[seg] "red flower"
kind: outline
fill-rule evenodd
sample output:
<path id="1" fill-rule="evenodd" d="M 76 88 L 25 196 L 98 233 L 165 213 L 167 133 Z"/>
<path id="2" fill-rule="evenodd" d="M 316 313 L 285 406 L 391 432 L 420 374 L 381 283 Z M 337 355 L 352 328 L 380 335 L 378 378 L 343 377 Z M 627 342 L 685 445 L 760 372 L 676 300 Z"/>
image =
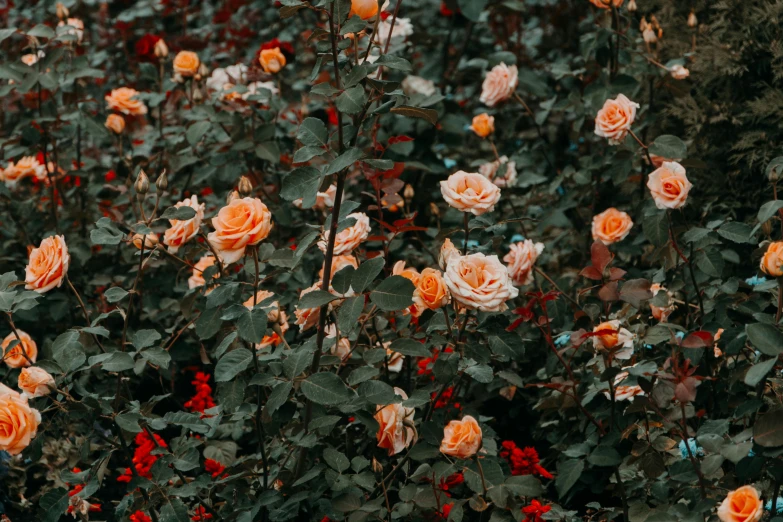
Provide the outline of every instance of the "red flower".
<path id="1" fill-rule="evenodd" d="M 526 515 L 526 522 L 543 522 L 541 515 L 546 513 L 551 510 L 551 506 L 547 505 L 546 506 L 542 505 L 539 501 L 534 499 L 528 506 L 522 508 L 522 512 Z"/>
<path id="2" fill-rule="evenodd" d="M 150 479 L 152 476 L 150 470 L 154 463 L 158 460 L 159 456 L 150 453 L 160 446 L 166 449 L 167 445 L 160 436 L 154 433 L 155 441 L 151 439 L 146 431 L 142 431 L 135 436 L 134 443 L 137 446 L 134 452 L 133 464 L 137 474 L 142 477 Z M 130 468 L 126 468 L 124 474 L 117 478 L 118 482 L 130 482 L 133 477 L 133 474 Z"/>
<path id="3" fill-rule="evenodd" d="M 139 510 L 130 516 L 129 521 L 132 522 L 152 522 L 152 519 L 147 515 L 143 512 Z"/>
<path id="4" fill-rule="evenodd" d="M 198 506 L 194 512 L 194 516 L 190 518 L 192 521 L 197 522 L 213 519 L 213 515 L 208 513 L 203 506 Z"/>
<path id="5" fill-rule="evenodd" d="M 414 141 L 414 138 L 409 137 L 405 135 L 402 135 L 398 136 L 393 136 L 388 139 L 388 144 L 391 145 L 398 143 L 408 142 L 410 141 Z"/>
<path id="6" fill-rule="evenodd" d="M 454 15 L 454 11 L 450 10 L 445 1 L 442 1 L 440 5 L 440 13 L 441 15 L 446 17 L 450 17 Z"/>
<path id="7" fill-rule="evenodd" d="M 162 37 L 151 34 L 146 34 L 135 42 L 135 54 L 140 61 L 153 62 L 157 60 L 154 51 L 155 46 Z"/>
<path id="8" fill-rule="evenodd" d="M 335 108 L 331 106 L 329 106 L 326 110 L 328 118 L 328 121 L 330 125 L 337 126 L 338 124 L 338 119 L 337 112 Z"/>
<path id="9" fill-rule="evenodd" d="M 513 476 L 523 475 L 538 475 L 544 478 L 550 479 L 554 477 L 539 464 L 540 460 L 537 451 L 531 447 L 526 447 L 523 449 L 518 448 L 513 441 L 503 441 L 501 447 L 503 448 L 500 453 L 500 456 L 508 461 Z"/>
<path id="10" fill-rule="evenodd" d="M 206 459 L 205 464 L 205 469 L 214 479 L 220 475 L 225 471 L 226 467 L 219 462 L 215 460 L 211 459 Z"/>
<path id="11" fill-rule="evenodd" d="M 442 506 L 441 510 L 438 514 L 442 519 L 446 520 L 448 517 L 453 506 L 453 504 L 447 504 L 443 506 Z"/>
<path id="12" fill-rule="evenodd" d="M 451 401 L 454 391 L 454 387 L 452 386 L 447 388 L 446 388 L 436 402 L 434 408 L 439 409 L 448 407 Z M 457 410 L 461 409 L 461 405 L 458 403 L 454 403 L 453 405 Z M 434 399 L 437 395 L 437 392 L 433 392 L 430 399 Z"/>
<path id="13" fill-rule="evenodd" d="M 197 372 L 192 383 L 196 388 L 196 394 L 188 401 L 184 405 L 186 409 L 192 412 L 198 412 L 203 414 L 205 410 L 212 408 L 216 406 L 212 394 L 212 388 L 208 383 L 210 378 L 209 374 L 201 372 Z"/>

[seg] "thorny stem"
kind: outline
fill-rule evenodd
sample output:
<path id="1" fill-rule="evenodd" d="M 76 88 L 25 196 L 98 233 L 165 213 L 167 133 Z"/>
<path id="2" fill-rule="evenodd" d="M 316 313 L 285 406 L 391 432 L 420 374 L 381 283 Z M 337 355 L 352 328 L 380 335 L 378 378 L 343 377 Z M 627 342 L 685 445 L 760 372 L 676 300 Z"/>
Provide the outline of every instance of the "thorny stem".
<path id="1" fill-rule="evenodd" d="M 92 323 L 89 314 L 83 301 L 80 295 L 70 280 L 66 272 L 65 279 L 69 287 L 75 296 L 81 309 L 86 321 L 88 327 L 90 327 Z M 103 353 L 107 352 L 98 338 L 95 334 L 91 334 L 92 337 Z"/>
<path id="2" fill-rule="evenodd" d="M 258 385 L 257 390 L 256 425 L 258 440 L 258 446 L 262 459 L 262 463 L 263 485 L 265 489 L 268 488 L 268 465 L 264 441 L 265 435 L 261 416 L 262 408 L 262 387 Z M 259 280 L 259 271 L 258 246 L 254 246 L 252 250 L 254 265 L 253 308 L 257 303 L 257 299 Z M 254 354 L 254 364 L 256 373 L 259 373 L 260 365 L 258 358 L 258 350 L 251 346 L 251 349 Z M 264 508 L 263 518 L 266 519 L 266 509 Z"/>
<path id="3" fill-rule="evenodd" d="M 475 459 L 477 464 L 477 469 L 478 469 L 481 480 L 482 487 L 483 491 L 483 495 L 487 495 L 487 489 L 484 474 L 483 469 L 481 465 L 480 459 L 478 455 L 475 455 Z"/>

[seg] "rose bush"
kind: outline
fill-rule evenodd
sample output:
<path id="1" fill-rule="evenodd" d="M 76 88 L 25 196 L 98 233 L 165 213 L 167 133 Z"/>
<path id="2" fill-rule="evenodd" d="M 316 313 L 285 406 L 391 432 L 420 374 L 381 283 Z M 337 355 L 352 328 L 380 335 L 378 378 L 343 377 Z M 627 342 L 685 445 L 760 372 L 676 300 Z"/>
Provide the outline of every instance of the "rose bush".
<path id="1" fill-rule="evenodd" d="M 234 522 L 408 520 L 689 522 L 783 520 L 783 409 L 780 402 L 783 341 L 783 206 L 777 192 L 783 166 L 778 119 L 783 7 L 759 0 L 688 3 L 665 0 L 442 0 L 353 0 L 89 1 L 0 3 L 2 126 L 0 130 L 0 293 L 2 368 L 0 387 L 0 514 L 4 521 Z"/>

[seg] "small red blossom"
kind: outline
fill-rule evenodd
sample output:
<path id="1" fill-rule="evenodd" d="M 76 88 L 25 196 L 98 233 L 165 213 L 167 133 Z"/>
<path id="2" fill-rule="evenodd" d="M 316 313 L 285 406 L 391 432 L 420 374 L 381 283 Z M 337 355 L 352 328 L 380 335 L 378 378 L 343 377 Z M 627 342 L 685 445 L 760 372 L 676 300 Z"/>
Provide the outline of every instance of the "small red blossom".
<path id="1" fill-rule="evenodd" d="M 389 145 L 393 145 L 397 143 L 400 143 L 414 141 L 414 140 L 415 139 L 405 135 L 401 135 L 397 136 L 393 136 L 388 139 L 388 143 Z"/>
<path id="2" fill-rule="evenodd" d="M 159 456 L 151 454 L 158 447 L 166 448 L 167 444 L 160 436 L 154 434 L 155 440 L 151 439 L 147 431 L 142 431 L 135 436 L 134 443 L 136 447 L 133 458 L 133 464 L 137 474 L 142 477 L 147 478 L 152 478 L 151 469 L 154 463 L 158 460 Z M 126 468 L 124 474 L 117 478 L 117 482 L 130 482 L 133 477 L 133 474 L 130 468 Z"/>
<path id="3" fill-rule="evenodd" d="M 212 393 L 212 388 L 209 384 L 210 375 L 203 372 L 197 372 L 192 383 L 196 389 L 195 395 L 188 401 L 184 405 L 187 410 L 193 412 L 198 412 L 203 414 L 205 410 L 212 408 L 216 406 Z"/>
<path id="4" fill-rule="evenodd" d="M 206 459 L 205 464 L 205 470 L 211 474 L 212 478 L 216 478 L 220 475 L 225 471 L 226 467 L 219 462 L 215 460 L 211 459 Z"/>
<path id="5" fill-rule="evenodd" d="M 445 408 L 449 406 L 453 397 L 454 391 L 454 387 L 452 386 L 445 389 L 444 391 L 435 403 L 434 409 L 440 409 Z M 452 406 L 461 411 L 461 406 L 459 402 L 455 402 Z M 430 399 L 435 399 L 437 392 L 433 392 Z"/>
<path id="6" fill-rule="evenodd" d="M 194 516 L 191 517 L 191 520 L 195 522 L 199 522 L 212 519 L 213 515 L 207 512 L 203 506 L 198 506 L 194 512 Z"/>
<path id="7" fill-rule="evenodd" d="M 152 519 L 142 511 L 138 510 L 140 511 L 137 511 L 129 517 L 129 521 L 132 522 L 152 522 Z"/>
<path id="8" fill-rule="evenodd" d="M 448 517 L 453 506 L 453 504 L 447 504 L 443 506 L 442 506 L 441 510 L 438 514 L 438 516 L 444 520 L 448 519 Z"/>
<path id="9" fill-rule="evenodd" d="M 522 508 L 522 512 L 526 515 L 526 522 L 543 522 L 541 515 L 545 514 L 551 510 L 551 505 L 542 505 L 538 500 L 534 499 L 528 506 Z"/>
<path id="10" fill-rule="evenodd" d="M 523 475 L 538 475 L 544 478 L 550 479 L 554 477 L 541 466 L 539 456 L 535 448 L 530 447 L 520 448 L 512 441 L 503 441 L 501 445 L 502 449 L 500 453 L 501 457 L 507 460 L 511 469 L 512 475 L 516 476 Z"/>

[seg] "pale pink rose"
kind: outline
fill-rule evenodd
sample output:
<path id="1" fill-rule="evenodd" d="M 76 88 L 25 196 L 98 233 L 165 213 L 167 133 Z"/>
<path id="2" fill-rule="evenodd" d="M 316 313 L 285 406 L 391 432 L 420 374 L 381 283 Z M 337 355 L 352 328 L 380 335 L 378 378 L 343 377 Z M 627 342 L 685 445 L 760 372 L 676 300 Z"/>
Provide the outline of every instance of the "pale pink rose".
<path id="1" fill-rule="evenodd" d="M 347 218 L 353 218 L 356 220 L 354 224 L 338 233 L 335 239 L 334 251 L 334 255 L 338 255 L 347 254 L 351 252 L 367 239 L 371 230 L 369 218 L 366 214 L 359 212 L 348 214 Z M 321 251 L 326 253 L 329 239 L 329 230 L 323 231 L 323 239 L 318 242 L 318 246 Z"/>
<path id="2" fill-rule="evenodd" d="M 40 293 L 44 293 L 54 288 L 62 285 L 69 268 L 70 256 L 63 236 L 57 235 L 44 238 L 39 247 L 34 249 L 30 252 L 28 264 L 25 270 L 25 288 Z"/>
<path id="3" fill-rule="evenodd" d="M 465 212 L 470 212 L 477 216 L 493 210 L 495 204 L 500 200 L 500 189 L 484 176 L 478 173 L 469 173 L 462 171 L 456 171 L 446 180 L 440 182 L 441 192 L 446 202 L 455 209 Z"/>
<path id="4" fill-rule="evenodd" d="M 400 453 L 414 441 L 416 436 L 413 427 L 414 408 L 409 408 L 399 404 L 389 404 L 377 412 L 374 416 L 379 425 L 379 429 L 376 436 L 380 448 L 387 449 L 389 457 L 390 456 Z M 395 394 L 400 396 L 403 400 L 407 400 L 408 396 L 401 388 L 394 387 Z"/>
<path id="5" fill-rule="evenodd" d="M 529 239 L 510 245 L 510 252 L 504 256 L 503 260 L 507 263 L 508 271 L 515 284 L 520 286 L 529 284 L 534 281 L 533 268 L 538 257 L 543 251 L 545 247 L 543 243 L 535 243 Z"/>
<path id="6" fill-rule="evenodd" d="M 615 358 L 621 360 L 625 360 L 630 359 L 633 353 L 633 345 L 635 336 L 629 331 L 622 327 L 619 320 L 611 320 L 595 326 L 593 331 L 596 335 L 592 337 L 594 347 L 597 352 L 606 351 L 612 353 Z"/>
<path id="7" fill-rule="evenodd" d="M 245 197 L 233 199 L 229 204 L 220 209 L 217 216 L 212 219 L 212 224 L 215 230 L 208 235 L 208 239 L 224 264 L 230 264 L 236 262 L 244 255 L 246 247 L 257 244 L 268 236 L 273 226 L 270 212 L 266 205 L 258 198 Z"/>
<path id="8" fill-rule="evenodd" d="M 514 287 L 507 269 L 501 263 L 496 255 L 488 256 L 481 253 L 451 258 L 446 268 L 444 276 L 444 280 L 455 302 L 468 309 L 475 309 L 485 312 L 500 312 L 507 309 L 505 302 L 518 296 L 518 289 Z"/>
<path id="9" fill-rule="evenodd" d="M 391 342 L 384 342 L 383 346 L 386 351 L 386 363 L 385 365 L 389 372 L 395 373 L 399 373 L 402 369 L 405 357 L 403 354 L 396 352 L 390 348 Z"/>
<path id="10" fill-rule="evenodd" d="M 620 241 L 626 238 L 632 228 L 633 223 L 629 215 L 612 207 L 593 217 L 592 226 L 592 236 L 594 240 L 600 241 L 605 245 L 609 245 Z"/>
<path id="11" fill-rule="evenodd" d="M 650 191 L 655 203 L 656 207 L 660 209 L 675 209 L 680 208 L 686 204 L 688 195 L 692 185 L 687 177 L 685 168 L 677 162 L 664 162 L 661 167 L 657 169 L 649 175 L 647 186 Z"/>
<path id="12" fill-rule="evenodd" d="M 460 253 L 449 238 L 446 238 L 443 243 L 439 253 L 438 262 L 441 269 L 445 270 L 448 263 L 451 258 L 455 256 L 459 257 Z"/>
<path id="13" fill-rule="evenodd" d="M 644 396 L 645 394 L 641 387 L 637 385 L 625 385 L 621 383 L 629 376 L 628 372 L 624 371 L 617 374 L 614 381 L 615 401 L 629 401 L 636 396 Z M 609 390 L 605 390 L 604 394 L 607 399 L 611 400 L 611 394 Z"/>
<path id="14" fill-rule="evenodd" d="M 510 98 L 514 92 L 518 84 L 518 70 L 516 66 L 508 66 L 504 63 L 500 63 L 491 69 L 486 76 L 482 85 L 482 92 L 480 96 L 480 101 L 490 107 L 491 107 Z"/>
<path id="15" fill-rule="evenodd" d="M 603 107 L 597 114 L 595 121 L 595 134 L 608 139 L 611 145 L 616 145 L 622 142 L 630 130 L 631 126 L 634 122 L 636 114 L 639 104 L 631 101 L 624 94 L 619 94 L 615 100 L 606 100 Z"/>
<path id="16" fill-rule="evenodd" d="M 669 70 L 672 77 L 677 80 L 682 80 L 687 78 L 690 74 L 688 69 L 681 65 L 677 64 L 677 65 L 672 66 Z"/>
<path id="17" fill-rule="evenodd" d="M 170 219 L 169 221 L 171 226 L 165 231 L 164 236 L 163 243 L 168 246 L 168 251 L 175 254 L 182 246 L 198 234 L 203 219 L 205 207 L 205 203 L 199 203 L 196 194 L 190 197 L 173 205 L 178 208 L 186 206 L 194 209 L 195 215 L 191 218 L 187 220 L 182 220 Z"/>
<path id="18" fill-rule="evenodd" d="M 764 516 L 764 503 L 761 499 L 758 490 L 752 486 L 747 485 L 729 492 L 725 499 L 718 508 L 717 513 L 719 519 L 723 522 L 758 522 Z"/>
<path id="19" fill-rule="evenodd" d="M 509 161 L 508 156 L 501 156 L 499 160 L 485 163 L 479 167 L 479 173 L 491 180 L 498 187 L 503 188 L 513 185 L 517 177 L 516 165 L 514 161 Z M 503 175 L 497 175 L 500 171 Z"/>
<path id="20" fill-rule="evenodd" d="M 339 357 L 342 361 L 346 361 L 351 356 L 351 343 L 349 339 L 341 336 L 341 338 L 333 344 L 330 349 L 331 354 Z M 328 324 L 325 329 L 325 335 L 326 339 L 333 340 L 337 334 L 337 327 L 333 324 Z"/>
<path id="21" fill-rule="evenodd" d="M 191 289 L 197 288 L 206 284 L 203 274 L 207 269 L 215 264 L 215 258 L 211 255 L 205 255 L 199 259 L 193 268 L 192 273 L 188 280 L 188 287 Z M 216 277 L 220 274 L 216 272 L 212 277 Z"/>
<path id="22" fill-rule="evenodd" d="M 22 368 L 18 378 L 18 387 L 23 391 L 22 396 L 29 398 L 41 397 L 49 394 L 55 386 L 55 380 L 50 374 L 41 368 L 37 367 Z"/>
<path id="23" fill-rule="evenodd" d="M 331 208 L 334 204 L 337 192 L 336 185 L 330 185 L 326 192 L 317 192 L 315 205 L 311 207 L 320 210 Z M 299 199 L 292 201 L 293 205 L 301 209 L 303 201 L 301 197 Z"/>
<path id="24" fill-rule="evenodd" d="M 441 443 L 440 451 L 446 455 L 462 459 L 468 459 L 477 453 L 481 446 L 482 440 L 482 431 L 476 419 L 469 415 L 465 415 L 462 420 L 453 420 L 448 423 L 444 430 L 444 436 Z"/>

